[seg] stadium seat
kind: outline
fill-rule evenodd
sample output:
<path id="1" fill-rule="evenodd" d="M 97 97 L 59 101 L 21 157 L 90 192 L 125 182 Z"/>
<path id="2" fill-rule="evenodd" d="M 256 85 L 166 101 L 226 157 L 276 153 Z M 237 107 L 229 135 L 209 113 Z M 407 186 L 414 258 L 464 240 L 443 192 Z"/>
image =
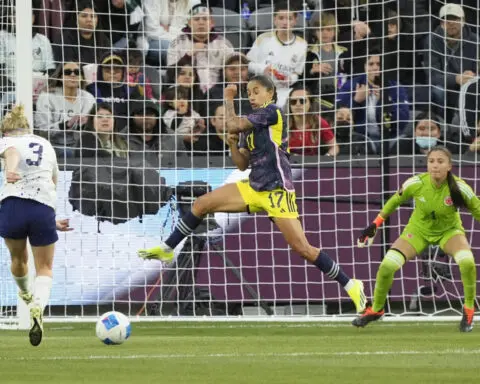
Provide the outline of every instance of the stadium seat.
<path id="1" fill-rule="evenodd" d="M 236 51 L 248 51 L 252 44 L 247 23 L 241 16 L 239 13 L 227 9 L 216 7 L 211 8 L 215 27 L 215 30 L 230 41 Z"/>
<path id="2" fill-rule="evenodd" d="M 252 32 L 252 39 L 255 40 L 257 36 L 265 32 L 271 31 L 273 28 L 273 7 L 266 7 L 264 8 L 260 8 L 253 12 L 252 13 L 248 22 L 250 28 Z M 295 33 L 303 36 L 305 29 L 306 24 L 304 16 L 302 12 L 299 12 L 297 19 L 297 24 L 295 28 Z"/>

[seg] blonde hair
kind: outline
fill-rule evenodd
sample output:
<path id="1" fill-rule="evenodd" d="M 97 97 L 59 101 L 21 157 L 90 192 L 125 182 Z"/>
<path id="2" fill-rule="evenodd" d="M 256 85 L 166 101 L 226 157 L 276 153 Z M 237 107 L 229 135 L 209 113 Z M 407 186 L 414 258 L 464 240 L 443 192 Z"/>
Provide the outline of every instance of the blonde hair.
<path id="1" fill-rule="evenodd" d="M 26 130 L 29 132 L 31 131 L 29 121 L 25 115 L 24 106 L 20 104 L 13 106 L 11 111 L 6 114 L 1 124 L 0 130 L 4 133 L 19 130 Z"/>

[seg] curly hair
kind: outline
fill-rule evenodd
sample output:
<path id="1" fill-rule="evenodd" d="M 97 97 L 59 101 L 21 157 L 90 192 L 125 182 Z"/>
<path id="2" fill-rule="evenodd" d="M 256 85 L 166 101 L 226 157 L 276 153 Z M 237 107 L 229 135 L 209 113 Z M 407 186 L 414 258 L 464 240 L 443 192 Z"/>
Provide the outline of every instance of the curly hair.
<path id="1" fill-rule="evenodd" d="M 1 128 L 2 133 L 5 133 L 21 129 L 31 132 L 31 128 L 28 119 L 25 115 L 24 105 L 18 104 L 13 106 L 12 110 L 5 115 L 1 124 Z"/>

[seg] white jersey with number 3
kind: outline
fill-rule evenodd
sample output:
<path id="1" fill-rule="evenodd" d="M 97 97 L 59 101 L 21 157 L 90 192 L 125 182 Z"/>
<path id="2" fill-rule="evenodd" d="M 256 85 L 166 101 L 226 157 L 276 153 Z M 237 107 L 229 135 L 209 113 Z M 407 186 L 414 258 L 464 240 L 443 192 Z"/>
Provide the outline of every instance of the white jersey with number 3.
<path id="1" fill-rule="evenodd" d="M 19 155 L 20 159 L 17 170 L 21 177 L 20 180 L 14 183 L 7 183 L 4 175 L 4 182 L 0 191 L 0 201 L 12 196 L 21 198 L 34 200 L 51 207 L 55 210 L 56 204 L 56 187 L 53 181 L 53 177 L 58 175 L 58 167 L 56 154 L 51 144 L 45 138 L 31 134 L 25 135 L 4 137 L 0 139 L 0 156 L 3 156 L 5 152 L 8 148 L 15 148 Z M 3 165 L 2 169 L 6 169 Z"/>

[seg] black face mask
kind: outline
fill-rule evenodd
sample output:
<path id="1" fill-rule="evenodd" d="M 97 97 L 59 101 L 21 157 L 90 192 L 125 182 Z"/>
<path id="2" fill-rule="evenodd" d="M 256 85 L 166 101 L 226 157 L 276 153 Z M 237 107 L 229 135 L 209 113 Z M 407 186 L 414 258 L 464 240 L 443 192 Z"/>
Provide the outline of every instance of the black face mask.
<path id="1" fill-rule="evenodd" d="M 351 123 L 350 123 L 346 121 L 341 121 L 336 123 L 335 134 L 337 141 L 342 142 L 349 142 L 351 139 L 352 132 L 352 128 Z"/>

